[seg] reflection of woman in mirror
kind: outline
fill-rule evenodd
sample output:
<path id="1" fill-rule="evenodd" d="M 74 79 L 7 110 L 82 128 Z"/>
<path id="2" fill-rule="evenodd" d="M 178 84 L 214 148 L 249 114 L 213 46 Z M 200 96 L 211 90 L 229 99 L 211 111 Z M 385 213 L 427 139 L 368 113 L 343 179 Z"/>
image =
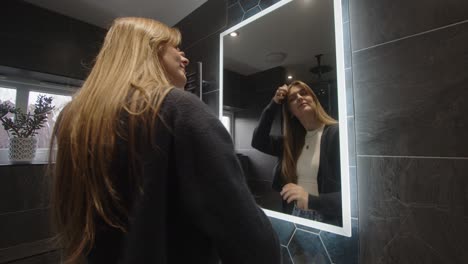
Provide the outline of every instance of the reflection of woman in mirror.
<path id="1" fill-rule="evenodd" d="M 325 112 L 313 91 L 308 85 L 301 81 L 294 81 L 288 86 L 284 85 L 278 88 L 270 104 L 263 110 L 259 123 L 254 132 L 252 142 L 253 147 L 265 153 L 279 157 L 279 161 L 274 171 L 273 188 L 281 194 L 283 201 L 283 211 L 298 216 L 342 226 L 341 193 L 340 162 L 339 157 L 339 134 L 337 121 L 332 118 Z M 282 107 L 283 116 L 283 136 L 269 135 L 277 111 Z"/>

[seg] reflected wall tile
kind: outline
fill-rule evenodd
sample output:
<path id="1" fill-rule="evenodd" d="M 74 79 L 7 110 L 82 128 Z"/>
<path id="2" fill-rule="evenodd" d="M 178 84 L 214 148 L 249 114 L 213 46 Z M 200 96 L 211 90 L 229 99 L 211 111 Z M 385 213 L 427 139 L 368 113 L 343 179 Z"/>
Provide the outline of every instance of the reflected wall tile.
<path id="1" fill-rule="evenodd" d="M 52 235 L 49 223 L 49 209 L 38 209 L 36 210 L 32 210 L 0 215 L 0 248 L 11 247 L 23 243 L 31 242 L 51 237 Z"/>
<path id="2" fill-rule="evenodd" d="M 468 50 L 465 45 L 468 41 L 468 22 L 463 24 L 355 53 L 353 57 L 356 131 L 357 135 L 357 153 L 363 155 L 384 155 L 468 157 L 468 126 L 466 97 L 468 98 L 466 71 L 468 67 Z"/>
<path id="3" fill-rule="evenodd" d="M 296 231 L 288 247 L 292 257 L 294 264 L 306 264 L 310 263 L 325 264 L 331 263 L 328 255 L 321 241 L 319 236 L 305 231 L 300 230 L 296 230 Z"/>
<path id="4" fill-rule="evenodd" d="M 468 19 L 468 1 L 464 0 L 449 0 L 445 1 L 431 0 L 422 2 L 418 1 L 395 0 L 391 1 L 359 0 L 355 0 L 350 2 L 350 18 L 352 30 L 352 44 L 353 50 L 358 50 L 400 38 L 458 22 Z"/>
<path id="5" fill-rule="evenodd" d="M 327 232 L 321 232 L 320 235 L 327 251 L 330 256 L 332 263 L 337 264 L 358 264 L 358 254 L 357 254 L 359 247 L 358 220 L 352 220 L 352 237 L 347 237 Z"/>

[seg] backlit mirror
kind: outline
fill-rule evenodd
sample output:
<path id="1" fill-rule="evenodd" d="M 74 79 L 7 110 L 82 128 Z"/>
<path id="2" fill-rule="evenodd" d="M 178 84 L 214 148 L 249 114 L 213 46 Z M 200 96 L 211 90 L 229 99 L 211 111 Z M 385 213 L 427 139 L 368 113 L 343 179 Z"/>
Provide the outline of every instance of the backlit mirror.
<path id="1" fill-rule="evenodd" d="M 244 170 L 247 182 L 257 202 L 269 216 L 351 237 L 346 110 L 346 100 L 344 76 L 344 59 L 341 2 L 337 0 L 283 0 L 262 11 L 220 34 L 220 117 L 233 138 L 240 162 Z"/>

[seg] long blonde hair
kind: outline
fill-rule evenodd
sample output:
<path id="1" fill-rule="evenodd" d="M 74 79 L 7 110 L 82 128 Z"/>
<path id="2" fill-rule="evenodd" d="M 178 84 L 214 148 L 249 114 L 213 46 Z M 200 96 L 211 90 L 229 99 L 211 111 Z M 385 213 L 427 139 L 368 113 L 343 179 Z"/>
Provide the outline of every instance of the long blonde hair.
<path id="1" fill-rule="evenodd" d="M 282 168 L 281 166 L 283 180 L 287 183 L 297 183 L 297 174 L 296 167 L 297 161 L 304 145 L 306 131 L 298 119 L 292 116 L 289 109 L 289 103 L 286 99 L 282 109 L 283 117 L 283 151 Z M 288 95 L 292 87 L 298 87 L 304 89 L 310 95 L 311 95 L 316 105 L 315 110 L 315 116 L 318 122 L 324 125 L 336 124 L 338 122 L 328 115 L 321 105 L 317 97 L 311 88 L 305 83 L 301 81 L 295 81 L 288 85 Z"/>
<path id="2" fill-rule="evenodd" d="M 111 171 L 111 161 L 116 159 L 116 139 L 123 139 L 128 145 L 128 158 L 129 178 L 125 179 L 132 197 L 139 193 L 140 182 L 139 177 L 138 146 L 141 146 L 141 135 L 136 135 L 136 125 L 152 131 L 161 104 L 164 98 L 172 88 L 162 61 L 160 54 L 166 45 L 179 45 L 181 41 L 180 32 L 157 21 L 143 18 L 128 17 L 116 19 L 109 30 L 93 67 L 83 86 L 69 104 L 64 108 L 54 129 L 55 140 L 51 142 L 51 151 L 56 141 L 58 148 L 52 171 L 53 181 L 51 202 L 54 223 L 59 235 L 59 240 L 65 251 L 66 263 L 80 263 L 94 245 L 96 230 L 96 219 L 123 232 L 127 231 L 129 205 L 123 201 L 123 197 L 116 187 L 117 181 Z M 54 160 L 52 150 L 49 159 Z"/>

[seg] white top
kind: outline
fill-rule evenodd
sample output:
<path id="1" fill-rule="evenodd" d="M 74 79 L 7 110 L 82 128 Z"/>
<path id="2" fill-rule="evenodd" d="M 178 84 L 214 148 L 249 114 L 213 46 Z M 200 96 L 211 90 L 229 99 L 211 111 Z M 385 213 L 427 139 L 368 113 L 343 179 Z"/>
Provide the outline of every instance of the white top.
<path id="1" fill-rule="evenodd" d="M 305 143 L 297 162 L 297 167 L 298 185 L 303 187 L 305 191 L 312 195 L 319 196 L 317 179 L 320 160 L 320 147 L 321 137 L 323 132 L 324 126 L 322 126 L 312 131 L 307 131 L 305 138 Z"/>

